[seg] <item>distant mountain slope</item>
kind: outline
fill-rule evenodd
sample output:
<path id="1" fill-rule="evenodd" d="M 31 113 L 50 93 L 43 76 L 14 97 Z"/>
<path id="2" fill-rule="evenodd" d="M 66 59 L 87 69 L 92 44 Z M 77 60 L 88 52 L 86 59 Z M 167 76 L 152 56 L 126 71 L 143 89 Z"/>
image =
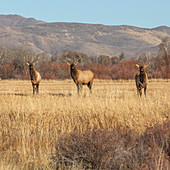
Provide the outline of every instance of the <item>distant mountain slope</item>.
<path id="1" fill-rule="evenodd" d="M 37 19 L 31 18 L 25 18 L 21 16 L 17 15 L 0 15 L 0 25 L 3 26 L 12 26 L 27 25 L 32 25 L 44 23 L 46 22 L 35 20 Z"/>
<path id="2" fill-rule="evenodd" d="M 54 54 L 57 50 L 61 52 L 66 49 L 69 49 L 82 52 L 91 55 L 95 56 L 102 55 L 108 55 L 112 56 L 119 55 L 123 52 L 125 57 L 129 58 L 134 57 L 143 52 L 152 52 L 157 50 L 157 47 L 163 38 L 170 35 L 170 27 L 159 27 L 151 29 L 140 28 L 131 26 L 108 26 L 92 24 L 70 23 L 47 23 L 31 19 L 31 23 L 29 19 L 19 19 L 20 17 L 15 20 L 15 16 L 13 19 L 13 24 L 11 20 L 9 25 L 7 23 L 8 19 L 5 24 L 10 26 L 2 26 L 0 20 L 0 46 L 14 46 L 12 47 L 23 46 L 27 47 L 37 52 L 46 51 L 51 54 Z"/>

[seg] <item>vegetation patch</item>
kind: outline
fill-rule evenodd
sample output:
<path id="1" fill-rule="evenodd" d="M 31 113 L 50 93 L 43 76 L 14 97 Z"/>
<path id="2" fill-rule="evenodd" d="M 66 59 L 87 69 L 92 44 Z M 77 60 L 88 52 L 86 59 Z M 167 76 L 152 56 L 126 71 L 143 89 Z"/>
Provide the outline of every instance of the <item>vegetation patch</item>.
<path id="1" fill-rule="evenodd" d="M 65 134 L 57 141 L 56 148 L 56 162 L 59 167 L 64 165 L 65 167 L 69 166 L 73 167 L 80 167 L 80 166 L 84 169 L 168 169 L 169 164 L 170 148 L 170 121 L 166 121 L 162 124 L 157 124 L 153 127 L 145 129 L 147 130 L 141 135 L 137 134 L 134 130 L 129 129 L 128 127 L 111 129 L 101 129 L 96 127 L 92 128 L 89 128 L 82 132 L 76 130 L 69 134 Z"/>

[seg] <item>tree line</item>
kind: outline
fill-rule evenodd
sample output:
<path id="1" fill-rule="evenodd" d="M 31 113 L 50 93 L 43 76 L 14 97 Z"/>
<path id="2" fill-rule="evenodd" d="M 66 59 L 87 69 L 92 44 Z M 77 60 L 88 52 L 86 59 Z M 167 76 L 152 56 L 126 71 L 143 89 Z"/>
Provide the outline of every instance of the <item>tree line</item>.
<path id="1" fill-rule="evenodd" d="M 146 70 L 150 78 L 162 78 L 166 79 L 170 78 L 170 37 L 165 37 L 162 41 L 158 47 L 157 53 L 151 54 L 143 53 L 139 55 L 135 59 L 127 60 L 125 58 L 125 54 L 122 53 L 118 56 L 110 56 L 106 55 L 94 56 L 89 56 L 86 54 L 80 52 L 74 51 L 67 49 L 60 53 L 57 51 L 53 56 L 49 56 L 48 53 L 43 52 L 41 58 L 36 65 L 37 70 L 40 72 L 43 79 L 70 79 L 70 71 L 66 61 L 65 57 L 71 58 L 80 57 L 79 63 L 77 67 L 82 70 L 86 70 L 89 69 L 93 71 L 95 75 L 95 78 L 100 79 L 114 79 L 112 80 L 121 79 L 134 79 L 134 76 L 138 70 L 135 66 L 136 63 L 140 64 L 141 63 L 146 63 L 150 66 Z M 8 48 L 0 47 L 0 79 L 29 79 L 28 66 L 26 65 L 26 61 L 30 61 L 37 55 L 32 51 L 24 47 L 12 48 Z"/>

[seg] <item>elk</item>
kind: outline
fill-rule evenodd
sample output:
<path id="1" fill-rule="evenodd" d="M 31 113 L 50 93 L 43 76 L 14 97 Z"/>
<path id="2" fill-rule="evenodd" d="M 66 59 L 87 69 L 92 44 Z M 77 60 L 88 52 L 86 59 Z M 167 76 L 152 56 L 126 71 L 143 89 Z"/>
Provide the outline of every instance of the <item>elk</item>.
<path id="1" fill-rule="evenodd" d="M 71 61 L 67 58 L 66 58 L 68 66 L 69 64 L 70 66 L 70 73 L 73 80 L 77 87 L 78 95 L 80 90 L 82 91 L 82 85 L 87 85 L 91 93 L 92 91 L 92 85 L 94 77 L 94 73 L 90 70 L 87 70 L 83 71 L 76 68 L 76 64 L 77 65 L 79 60 L 81 59 L 79 57 L 77 61 L 75 61 L 75 57 L 73 62 Z"/>
<path id="2" fill-rule="evenodd" d="M 36 67 L 34 67 L 36 63 L 40 57 L 40 54 L 38 54 L 37 57 L 38 58 L 33 60 L 35 61 L 30 62 L 26 62 L 26 63 L 29 67 L 29 72 L 32 85 L 33 89 L 33 94 L 35 94 L 35 91 L 38 95 L 39 91 L 39 84 L 41 80 L 41 76 L 39 72 L 34 68 Z"/>
<path id="3" fill-rule="evenodd" d="M 141 98 L 142 92 L 142 88 L 144 88 L 144 93 L 146 97 L 147 82 L 148 81 L 147 74 L 145 71 L 145 68 L 149 66 L 147 65 L 140 65 L 136 64 L 136 67 L 138 67 L 140 72 L 135 75 L 135 79 L 136 83 L 137 92 L 140 96 Z"/>

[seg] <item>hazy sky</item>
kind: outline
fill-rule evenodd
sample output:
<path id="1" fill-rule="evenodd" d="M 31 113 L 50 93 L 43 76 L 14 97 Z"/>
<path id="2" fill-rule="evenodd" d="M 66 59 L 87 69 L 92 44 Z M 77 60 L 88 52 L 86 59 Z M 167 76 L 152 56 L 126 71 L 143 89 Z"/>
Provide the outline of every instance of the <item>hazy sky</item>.
<path id="1" fill-rule="evenodd" d="M 115 25 L 130 25 L 134 26 L 151 28 L 159 26 L 165 25 L 170 27 L 170 0 L 0 0 L 0 14 L 16 14 L 20 15 L 24 17 L 32 17 L 38 20 L 49 22 L 71 22 L 90 23 L 94 24 Z"/>

